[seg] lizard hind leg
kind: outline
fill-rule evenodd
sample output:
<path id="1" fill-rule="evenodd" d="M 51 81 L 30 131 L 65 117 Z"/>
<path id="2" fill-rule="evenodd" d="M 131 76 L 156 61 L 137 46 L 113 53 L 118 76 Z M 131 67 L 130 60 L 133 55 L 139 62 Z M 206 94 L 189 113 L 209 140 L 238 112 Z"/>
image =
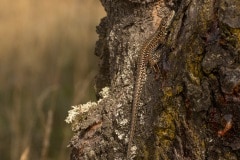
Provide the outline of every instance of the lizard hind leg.
<path id="1" fill-rule="evenodd" d="M 160 76 L 160 69 L 158 63 L 158 59 L 157 58 L 152 56 L 152 55 L 149 54 L 148 59 L 149 63 L 151 67 L 155 73 L 155 80 L 158 80 Z"/>

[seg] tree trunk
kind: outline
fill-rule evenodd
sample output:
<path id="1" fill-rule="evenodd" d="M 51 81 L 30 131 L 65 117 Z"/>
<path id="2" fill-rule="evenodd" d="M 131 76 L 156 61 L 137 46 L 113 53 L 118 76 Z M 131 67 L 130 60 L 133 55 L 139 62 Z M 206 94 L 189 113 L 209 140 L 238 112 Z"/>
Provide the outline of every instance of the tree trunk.
<path id="1" fill-rule="evenodd" d="M 96 89 L 98 102 L 90 102 L 84 105 L 74 106 L 73 110 L 69 111 L 69 115 L 66 121 L 72 124 L 75 135 L 71 142 L 72 151 L 71 160 L 90 159 L 126 159 L 126 155 L 131 119 L 133 93 L 136 76 L 137 60 L 141 47 L 156 30 L 161 23 L 161 19 L 175 13 L 166 33 L 166 39 L 157 49 L 153 54 L 157 57 L 157 63 L 160 69 L 160 77 L 156 79 L 151 67 L 147 67 L 147 75 L 141 95 L 141 104 L 139 108 L 133 142 L 132 159 L 146 159 L 197 160 L 206 159 L 210 160 L 221 159 L 239 159 L 240 155 L 240 87 L 240 67 L 239 63 L 240 29 L 240 0 L 235 0 L 104 0 L 100 0 L 105 8 L 107 15 L 97 28 L 99 39 L 96 45 L 96 54 L 101 60 L 99 73 L 96 78 Z"/>

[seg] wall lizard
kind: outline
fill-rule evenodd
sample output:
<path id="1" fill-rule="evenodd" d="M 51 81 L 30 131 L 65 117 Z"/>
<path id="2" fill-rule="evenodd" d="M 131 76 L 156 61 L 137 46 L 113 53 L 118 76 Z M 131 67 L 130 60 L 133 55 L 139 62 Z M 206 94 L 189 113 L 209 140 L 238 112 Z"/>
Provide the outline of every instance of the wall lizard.
<path id="1" fill-rule="evenodd" d="M 148 62 L 149 62 L 152 67 L 154 67 L 154 63 L 151 59 L 151 55 L 150 54 L 154 52 L 157 48 L 160 43 L 162 43 L 165 39 L 170 20 L 172 19 L 174 14 L 171 14 L 173 15 L 163 17 L 161 21 L 161 23 L 156 31 L 143 45 L 139 53 L 139 55 L 137 65 L 137 70 L 135 83 L 134 87 L 133 98 L 132 108 L 131 117 L 131 122 L 129 138 L 127 152 L 127 160 L 131 159 L 131 148 L 132 146 L 135 129 L 137 113 L 140 103 L 140 97 L 142 92 L 142 88 L 145 82 L 146 74 L 146 70 Z M 153 68 L 155 72 L 157 72 L 156 68 Z"/>

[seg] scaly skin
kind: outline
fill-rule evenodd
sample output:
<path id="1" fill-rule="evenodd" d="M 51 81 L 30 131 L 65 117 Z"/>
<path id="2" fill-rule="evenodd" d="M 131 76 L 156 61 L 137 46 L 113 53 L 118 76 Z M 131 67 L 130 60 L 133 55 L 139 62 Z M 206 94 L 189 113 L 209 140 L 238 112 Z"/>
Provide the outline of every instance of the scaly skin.
<path id="1" fill-rule="evenodd" d="M 145 42 L 142 47 L 139 54 L 137 65 L 137 73 L 136 78 L 133 95 L 132 111 L 131 116 L 131 126 L 130 130 L 128 146 L 127 151 L 127 160 L 131 159 L 131 149 L 133 141 L 136 124 L 136 122 L 137 112 L 140 105 L 140 98 L 142 91 L 143 86 L 145 82 L 146 74 L 146 70 L 147 64 L 150 60 L 151 56 L 149 55 L 152 53 L 157 49 L 158 45 L 164 41 L 167 31 L 168 24 L 169 20 L 169 17 L 164 17 L 162 20 L 160 25 L 156 31 L 153 36 L 149 37 L 151 38 Z"/>

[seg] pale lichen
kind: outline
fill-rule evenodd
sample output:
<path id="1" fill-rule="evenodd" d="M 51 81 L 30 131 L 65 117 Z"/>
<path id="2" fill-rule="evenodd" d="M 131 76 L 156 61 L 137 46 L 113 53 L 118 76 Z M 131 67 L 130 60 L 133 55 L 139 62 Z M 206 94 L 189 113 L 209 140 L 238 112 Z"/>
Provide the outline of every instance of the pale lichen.
<path id="1" fill-rule="evenodd" d="M 68 115 L 66 119 L 65 118 L 65 122 L 72 125 L 72 129 L 73 131 L 77 131 L 79 128 L 80 127 L 79 124 L 83 119 L 86 119 L 83 117 L 86 117 L 89 110 L 97 105 L 97 103 L 95 102 L 87 102 L 86 104 L 82 104 L 74 106 L 72 106 L 73 109 L 68 111 Z"/>
<path id="2" fill-rule="evenodd" d="M 88 118 L 89 112 L 95 108 L 102 100 L 103 99 L 106 98 L 109 96 L 109 89 L 108 87 L 104 87 L 100 93 L 99 93 L 102 98 L 101 100 L 100 98 L 97 102 L 90 102 L 92 101 L 85 103 L 87 104 L 81 104 L 73 106 L 72 105 L 72 109 L 68 111 L 68 115 L 65 120 L 66 123 L 71 124 L 73 132 L 74 131 L 76 131 L 80 129 L 81 125 L 82 122 Z"/>
<path id="3" fill-rule="evenodd" d="M 109 92 L 110 88 L 109 87 L 105 87 L 101 90 L 103 91 L 99 91 L 101 92 L 99 93 L 102 98 L 107 98 L 109 96 Z"/>

